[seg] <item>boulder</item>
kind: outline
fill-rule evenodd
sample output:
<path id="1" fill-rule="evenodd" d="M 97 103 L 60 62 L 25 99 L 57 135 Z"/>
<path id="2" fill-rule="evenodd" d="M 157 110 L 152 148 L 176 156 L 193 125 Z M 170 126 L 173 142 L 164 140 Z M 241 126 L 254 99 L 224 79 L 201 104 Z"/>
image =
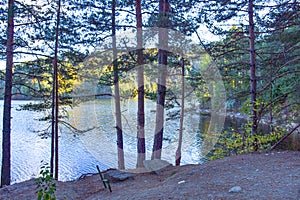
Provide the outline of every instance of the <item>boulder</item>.
<path id="1" fill-rule="evenodd" d="M 162 170 L 170 166 L 173 166 L 170 163 L 164 160 L 159 159 L 155 159 L 153 160 L 144 160 L 143 162 L 145 169 L 149 172 L 153 172 L 157 174 Z"/>
<path id="2" fill-rule="evenodd" d="M 233 188 L 229 189 L 229 193 L 237 193 L 242 191 L 242 188 L 239 186 L 234 186 L 236 187 L 231 187 Z"/>
<path id="3" fill-rule="evenodd" d="M 123 181 L 129 179 L 133 179 L 133 174 L 126 172 L 121 171 L 116 169 L 110 169 L 104 173 L 104 178 L 110 181 L 111 182 L 118 182 Z"/>

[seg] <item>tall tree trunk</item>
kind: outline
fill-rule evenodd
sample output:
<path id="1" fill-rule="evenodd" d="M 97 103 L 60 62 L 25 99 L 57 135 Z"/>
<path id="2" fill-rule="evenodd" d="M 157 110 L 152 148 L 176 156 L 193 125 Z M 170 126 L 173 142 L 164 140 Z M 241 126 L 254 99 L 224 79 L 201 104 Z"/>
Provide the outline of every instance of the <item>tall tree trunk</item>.
<path id="1" fill-rule="evenodd" d="M 256 97 L 257 93 L 256 86 L 256 69 L 255 50 L 255 42 L 254 25 L 253 14 L 254 16 L 253 5 L 253 0 L 249 0 L 248 8 L 249 24 L 249 32 L 250 52 L 250 95 L 251 93 L 250 98 L 252 123 L 252 127 L 251 134 L 256 134 L 257 130 L 257 108 Z"/>
<path id="2" fill-rule="evenodd" d="M 14 29 L 14 0 L 8 0 L 8 20 L 7 33 L 6 56 L 7 56 L 6 61 L 5 87 L 4 101 L 3 120 L 3 125 L 2 148 L 2 156 L 1 177 L 1 187 L 5 185 L 10 185 L 11 173 L 11 108 L 12 86 L 12 78 L 13 74 L 12 70 L 13 62 L 13 51 Z"/>
<path id="3" fill-rule="evenodd" d="M 272 92 L 273 88 L 273 84 L 271 81 L 270 88 L 270 103 L 271 101 L 270 108 L 270 116 L 269 114 L 270 120 L 270 129 L 271 127 L 270 131 L 272 132 L 274 131 L 273 122 L 273 90 Z M 270 74 L 270 79 L 272 82 L 273 77 L 272 72 Z"/>
<path id="4" fill-rule="evenodd" d="M 137 122 L 138 120 L 137 131 L 137 141 L 138 139 L 137 150 L 138 155 L 137 158 L 137 168 L 139 167 L 143 167 L 143 162 L 145 159 L 145 133 L 144 128 L 145 124 L 144 103 L 144 85 L 143 54 L 143 40 L 142 23 L 141 2 L 141 0 L 136 0 L 136 14 L 137 36 L 137 62 L 138 66 L 137 70 L 138 88 L 138 114 Z"/>
<path id="5" fill-rule="evenodd" d="M 58 162 L 59 158 L 58 151 L 58 123 L 59 107 L 58 86 L 58 48 L 59 36 L 60 16 L 60 12 L 61 2 L 60 0 L 58 1 L 57 18 L 56 22 L 55 41 L 54 57 L 53 62 L 53 87 L 52 108 L 52 129 L 51 150 L 51 162 L 50 166 L 53 168 L 53 165 L 54 167 L 54 177 L 57 181 L 58 179 Z M 53 174 L 53 170 L 52 168 L 51 171 Z M 53 160 L 54 157 L 54 161 Z"/>
<path id="6" fill-rule="evenodd" d="M 124 155 L 123 146 L 123 136 L 122 129 L 121 108 L 120 103 L 119 84 L 118 67 L 117 58 L 116 37 L 116 27 L 115 22 L 116 10 L 115 12 L 116 6 L 116 0 L 112 0 L 112 37 L 113 57 L 113 61 L 114 81 L 114 86 L 115 106 L 116 126 L 117 134 L 117 138 L 118 158 L 118 168 L 121 169 L 125 169 Z"/>
<path id="7" fill-rule="evenodd" d="M 55 79 L 54 64 L 53 67 L 53 73 L 52 78 L 53 76 L 52 91 L 52 103 L 51 120 L 51 142 L 50 159 L 50 175 L 53 179 L 54 175 L 54 168 L 55 150 L 55 106 L 56 108 L 55 99 Z"/>
<path id="8" fill-rule="evenodd" d="M 180 165 L 181 159 L 181 151 L 182 143 L 183 131 L 184 113 L 184 95 L 185 91 L 184 89 L 185 85 L 184 78 L 184 73 L 185 67 L 184 69 L 185 62 L 184 64 L 184 59 L 182 56 L 182 64 L 181 68 L 182 72 L 181 79 L 181 110 L 180 119 L 179 132 L 178 147 L 176 151 L 175 161 L 175 165 L 178 166 Z"/>
<path id="9" fill-rule="evenodd" d="M 156 116 L 156 120 L 154 140 L 152 154 L 151 159 L 161 159 L 162 144 L 163 140 L 164 122 L 164 110 L 166 91 L 167 64 L 167 60 L 168 54 L 167 56 L 168 40 L 168 30 L 165 28 L 168 28 L 168 20 L 169 4 L 168 0 L 159 0 L 159 22 L 160 20 L 159 29 L 159 41 L 158 62 L 159 66 L 158 67 L 158 80 L 157 93 Z"/>

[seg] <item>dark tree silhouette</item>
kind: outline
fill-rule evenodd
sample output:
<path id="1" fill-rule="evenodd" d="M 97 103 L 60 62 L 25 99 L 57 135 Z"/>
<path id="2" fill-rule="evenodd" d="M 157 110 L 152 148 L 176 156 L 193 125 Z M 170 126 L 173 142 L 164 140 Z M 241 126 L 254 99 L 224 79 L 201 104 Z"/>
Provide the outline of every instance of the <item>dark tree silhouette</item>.
<path id="1" fill-rule="evenodd" d="M 61 2 L 60 0 L 58 1 L 57 16 L 56 20 L 55 41 L 54 55 L 53 64 L 53 77 L 52 98 L 52 123 L 51 144 L 51 154 L 50 163 L 51 173 L 53 177 L 53 170 L 54 172 L 54 177 L 57 181 L 58 179 L 58 159 L 59 161 L 58 154 L 59 149 L 58 146 L 58 125 L 59 121 L 58 120 L 59 111 L 59 107 L 58 86 L 59 88 L 58 81 L 58 47 L 59 37 L 60 17 L 60 12 Z M 54 171 L 53 169 L 54 166 Z"/>
<path id="2" fill-rule="evenodd" d="M 120 169 L 124 169 L 125 167 L 124 159 L 123 142 L 122 121 L 121 115 L 120 98 L 119 85 L 119 81 L 117 57 L 116 36 L 116 19 L 115 21 L 116 15 L 116 0 L 112 0 L 112 38 L 113 58 L 113 62 L 114 82 L 114 87 L 115 107 L 116 126 L 117 134 L 117 138 L 118 158 L 118 168 Z"/>
<path id="3" fill-rule="evenodd" d="M 164 109 L 166 93 L 166 88 L 167 66 L 168 62 L 167 61 L 168 57 L 167 53 L 168 41 L 168 24 L 169 4 L 169 0 L 159 0 L 159 25 L 158 23 L 159 30 L 159 41 L 158 64 L 158 72 L 157 95 L 156 112 L 155 133 L 152 154 L 152 159 L 160 159 L 161 155 L 163 139 L 164 123 Z"/>
<path id="4" fill-rule="evenodd" d="M 251 109 L 252 125 L 252 134 L 256 134 L 257 132 L 257 105 L 256 100 L 257 102 L 256 94 L 257 96 L 256 72 L 256 68 L 255 49 L 255 41 L 254 26 L 254 22 L 253 18 L 254 14 L 253 9 L 253 0 L 249 0 L 248 5 L 249 28 L 249 33 L 250 55 L 250 103 L 252 107 Z"/>
<path id="5" fill-rule="evenodd" d="M 14 0 L 8 0 L 8 22 L 7 31 L 6 58 L 6 62 L 5 85 L 4 103 L 3 118 L 3 128 L 2 151 L 2 156 L 1 177 L 1 186 L 10 185 L 11 180 L 11 108 L 12 86 L 12 78 L 13 74 L 12 70 L 13 66 L 13 60 L 14 26 Z"/>
<path id="6" fill-rule="evenodd" d="M 144 80 L 143 59 L 143 40 L 142 23 L 141 2 L 141 0 L 136 0 L 136 14 L 137 36 L 137 63 L 138 67 L 137 71 L 138 87 L 138 111 L 137 115 L 138 115 L 137 119 L 138 123 L 137 128 L 137 138 L 138 142 L 137 147 L 138 154 L 137 161 L 137 167 L 143 167 L 143 162 L 145 159 L 145 130 L 144 128 L 145 124 L 144 103 L 145 92 L 144 89 Z"/>

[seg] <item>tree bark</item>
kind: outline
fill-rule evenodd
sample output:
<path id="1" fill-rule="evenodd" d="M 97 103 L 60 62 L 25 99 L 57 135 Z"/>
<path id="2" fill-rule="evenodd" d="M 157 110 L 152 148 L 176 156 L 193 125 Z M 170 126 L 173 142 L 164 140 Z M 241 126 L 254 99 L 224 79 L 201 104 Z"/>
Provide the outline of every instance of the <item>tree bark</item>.
<path id="1" fill-rule="evenodd" d="M 253 0 L 249 0 L 248 8 L 249 24 L 249 33 L 250 53 L 250 99 L 251 109 L 252 125 L 251 134 L 256 134 L 257 132 L 257 108 L 256 97 L 257 93 L 256 82 L 256 68 L 255 49 L 255 42 L 254 25 L 253 14 L 254 16 L 253 5 Z"/>
<path id="2" fill-rule="evenodd" d="M 113 58 L 113 64 L 114 78 L 114 82 L 115 110 L 116 122 L 117 138 L 118 158 L 118 168 L 121 169 L 125 169 L 124 155 L 123 146 L 123 136 L 122 129 L 121 108 L 120 103 L 119 84 L 118 67 L 117 58 L 116 37 L 116 26 L 115 22 L 116 10 L 116 0 L 112 0 L 112 38 Z"/>
<path id="3" fill-rule="evenodd" d="M 168 40 L 168 30 L 166 29 L 168 26 L 168 20 L 169 4 L 168 0 L 159 0 L 159 22 L 160 20 L 159 29 L 159 41 L 158 62 L 159 66 L 158 67 L 158 78 L 157 93 L 156 116 L 156 120 L 154 140 L 152 154 L 151 159 L 161 159 L 161 155 L 163 139 L 164 123 L 164 108 L 166 92 L 166 88 L 167 66 L 167 60 L 168 54 L 167 56 Z"/>
<path id="4" fill-rule="evenodd" d="M 54 51 L 53 68 L 53 77 L 52 108 L 52 131 L 51 146 L 50 171 L 52 178 L 53 176 L 53 170 L 54 172 L 54 177 L 57 181 L 58 179 L 58 162 L 59 158 L 58 137 L 58 123 L 59 107 L 58 86 L 59 88 L 58 81 L 58 48 L 59 36 L 60 16 L 60 12 L 61 2 L 60 0 L 58 1 L 57 16 L 56 22 L 55 39 L 55 47 Z M 54 171 L 53 169 L 54 166 Z"/>
<path id="5" fill-rule="evenodd" d="M 11 124 L 11 107 L 12 85 L 12 80 L 13 74 L 12 70 L 13 64 L 13 53 L 14 31 L 14 0 L 8 0 L 8 21 L 7 32 L 6 55 L 7 53 L 6 62 L 5 86 L 4 102 L 3 119 L 3 125 L 2 148 L 2 155 L 1 178 L 1 187 L 5 185 L 10 185 L 11 181 Z"/>
<path id="6" fill-rule="evenodd" d="M 183 131 L 184 113 L 184 97 L 185 89 L 184 91 L 185 84 L 184 77 L 184 73 L 185 67 L 184 69 L 185 62 L 184 64 L 184 59 L 182 56 L 182 64 L 181 69 L 182 67 L 181 84 L 181 108 L 180 119 L 179 132 L 178 147 L 176 151 L 175 161 L 175 165 L 178 166 L 180 165 L 181 159 L 181 151 L 182 143 Z"/>
<path id="7" fill-rule="evenodd" d="M 143 162 L 145 159 L 145 151 L 146 153 L 145 146 L 145 133 L 144 128 L 145 124 L 144 103 L 144 94 L 145 96 L 144 87 L 144 74 L 143 63 L 144 65 L 143 58 L 143 40 L 142 23 L 141 2 L 141 0 L 136 0 L 136 14 L 137 36 L 137 62 L 138 66 L 137 70 L 138 88 L 138 111 L 137 116 L 138 114 L 137 122 L 138 120 L 137 131 L 137 154 L 138 152 L 137 161 L 137 168 L 139 167 L 143 167 Z"/>
<path id="8" fill-rule="evenodd" d="M 53 67 L 53 73 L 52 78 L 53 76 L 52 91 L 52 102 L 51 109 L 52 107 L 51 114 L 51 141 L 50 158 L 50 175 L 53 179 L 54 175 L 54 168 L 55 150 L 55 106 L 56 108 L 55 99 L 55 79 L 54 64 Z"/>

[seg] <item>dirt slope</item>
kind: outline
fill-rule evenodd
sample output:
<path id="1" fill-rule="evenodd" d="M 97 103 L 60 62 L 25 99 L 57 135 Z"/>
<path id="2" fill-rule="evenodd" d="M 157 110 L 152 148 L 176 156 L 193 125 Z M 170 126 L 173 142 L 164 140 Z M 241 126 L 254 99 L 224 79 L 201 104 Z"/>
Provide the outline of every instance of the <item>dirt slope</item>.
<path id="1" fill-rule="evenodd" d="M 111 184 L 113 192 L 111 193 L 106 189 L 104 189 L 98 175 L 88 176 L 76 181 L 70 182 L 58 182 L 56 195 L 58 199 L 89 199 L 87 200 L 118 199 L 122 200 L 129 199 L 151 199 L 155 200 L 162 199 L 232 199 L 271 199 L 300 200 L 300 152 L 286 152 L 257 153 L 247 154 L 227 158 L 199 165 L 189 165 L 178 167 L 169 167 L 165 169 L 158 174 L 148 173 L 140 173 L 134 174 L 134 179 Z M 11 200 L 18 199 L 29 200 L 36 199 L 35 184 L 33 180 L 24 182 L 0 189 L 0 199 Z M 236 192 L 228 192 L 233 187 L 239 191 Z"/>

